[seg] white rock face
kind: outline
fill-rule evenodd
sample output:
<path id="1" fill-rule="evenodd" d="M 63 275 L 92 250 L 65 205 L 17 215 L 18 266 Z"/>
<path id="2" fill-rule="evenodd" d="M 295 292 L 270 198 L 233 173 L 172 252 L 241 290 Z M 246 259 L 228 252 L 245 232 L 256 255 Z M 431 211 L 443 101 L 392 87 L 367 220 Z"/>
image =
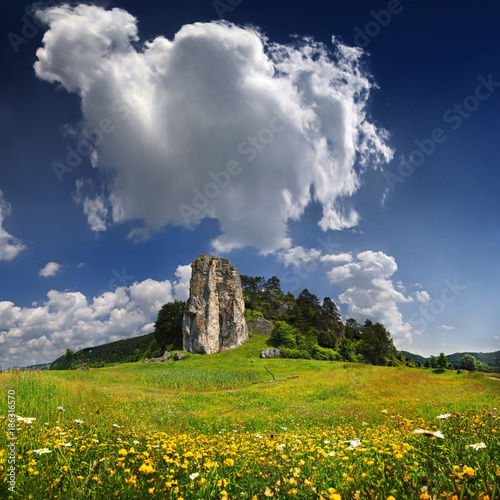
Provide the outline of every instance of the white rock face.
<path id="1" fill-rule="evenodd" d="M 190 282 L 190 296 L 188 300 L 182 323 L 183 337 L 183 349 L 192 353 L 202 353 L 211 354 L 241 346 L 248 338 L 248 331 L 244 316 L 245 309 L 242 289 L 239 274 L 229 260 L 201 255 L 191 264 L 192 274 Z"/>

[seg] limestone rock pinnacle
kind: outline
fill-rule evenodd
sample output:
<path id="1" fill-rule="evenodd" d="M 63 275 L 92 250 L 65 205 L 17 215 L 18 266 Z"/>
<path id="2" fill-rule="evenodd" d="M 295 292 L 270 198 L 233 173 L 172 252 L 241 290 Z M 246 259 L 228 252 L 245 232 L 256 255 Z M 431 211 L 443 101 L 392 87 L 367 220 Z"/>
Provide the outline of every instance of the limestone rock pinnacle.
<path id="1" fill-rule="evenodd" d="M 245 307 L 241 282 L 238 272 L 228 259 L 200 255 L 191 265 L 192 269 L 192 274 L 190 282 L 190 294 L 184 314 L 182 325 L 183 335 L 183 347 L 187 352 L 212 354 L 240 346 L 248 339 L 248 331 L 244 316 Z"/>

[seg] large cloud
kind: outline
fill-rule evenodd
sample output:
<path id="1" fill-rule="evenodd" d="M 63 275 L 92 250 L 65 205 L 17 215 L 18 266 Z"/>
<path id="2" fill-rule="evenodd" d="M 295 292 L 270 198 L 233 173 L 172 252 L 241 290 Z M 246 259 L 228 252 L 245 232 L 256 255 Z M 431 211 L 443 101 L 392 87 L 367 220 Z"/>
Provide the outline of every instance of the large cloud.
<path id="1" fill-rule="evenodd" d="M 46 301 L 39 307 L 20 308 L 11 302 L 0 302 L 0 339 L 1 351 L 0 368 L 50 362 L 65 352 L 66 348 L 71 347 L 77 349 L 100 344 L 147 333 L 153 330 L 153 324 L 162 305 L 175 299 L 186 300 L 190 274 L 190 266 L 178 266 L 176 273 L 177 281 L 158 281 L 150 279 L 104 292 L 90 300 L 79 292 L 64 292 L 53 290 L 48 292 Z"/>
<path id="2" fill-rule="evenodd" d="M 396 341 L 408 342 L 412 335 L 412 329 L 410 325 L 404 322 L 403 317 L 398 308 L 398 303 L 405 303 L 414 301 L 411 297 L 407 297 L 396 289 L 393 282 L 390 278 L 397 270 L 397 265 L 394 258 L 381 252 L 365 251 L 357 255 L 357 261 L 340 266 L 335 267 L 328 272 L 328 276 L 331 282 L 342 286 L 346 289 L 339 297 L 340 302 L 348 305 L 348 315 L 363 322 L 367 318 L 383 324 L 390 332 Z"/>
<path id="3" fill-rule="evenodd" d="M 25 249 L 25 245 L 19 240 L 8 233 L 3 227 L 3 221 L 11 212 L 11 207 L 4 198 L 2 191 L 0 189 L 0 261 L 9 261 L 15 258 L 21 251 Z"/>
<path id="4" fill-rule="evenodd" d="M 358 191 L 361 172 L 368 167 L 378 167 L 392 158 L 392 151 L 386 144 L 386 133 L 368 121 L 365 108 L 373 84 L 360 67 L 361 49 L 349 48 L 334 40 L 334 52 L 308 38 L 293 45 L 272 44 L 257 30 L 221 22 L 185 24 L 171 41 L 161 36 L 139 47 L 136 18 L 121 9 L 106 10 L 89 4 L 72 7 L 65 5 L 38 11 L 38 17 L 49 26 L 37 55 L 35 70 L 38 78 L 59 84 L 80 97 L 83 116 L 82 134 L 65 163 L 52 164 L 61 179 L 69 173 L 79 157 L 86 156 L 102 171 L 105 190 L 79 199 L 94 231 L 102 231 L 111 223 L 141 219 L 145 226 L 130 233 L 132 237 L 144 237 L 147 232 L 169 224 L 193 227 L 206 217 L 218 219 L 222 234 L 211 243 L 218 252 L 254 244 L 264 253 L 288 247 L 287 223 L 300 218 L 309 202 L 318 201 L 324 211 L 320 224 L 323 229 L 341 229 L 355 225 L 360 217 L 353 209 L 347 210 L 341 201 Z"/>

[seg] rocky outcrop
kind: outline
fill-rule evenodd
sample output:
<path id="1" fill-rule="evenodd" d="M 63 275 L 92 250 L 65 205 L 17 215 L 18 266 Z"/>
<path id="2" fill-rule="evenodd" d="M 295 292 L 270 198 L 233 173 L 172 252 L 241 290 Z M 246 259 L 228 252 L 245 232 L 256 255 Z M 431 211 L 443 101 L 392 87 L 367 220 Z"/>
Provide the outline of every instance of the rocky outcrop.
<path id="1" fill-rule="evenodd" d="M 162 357 L 152 358 L 148 358 L 144 359 L 143 363 L 156 362 L 165 362 L 169 360 L 171 355 L 170 354 L 168 351 L 165 351 Z"/>
<path id="2" fill-rule="evenodd" d="M 274 325 L 272 322 L 263 317 L 257 317 L 251 321 L 249 321 L 248 325 L 249 333 L 257 335 L 270 335 Z"/>
<path id="3" fill-rule="evenodd" d="M 260 354 L 260 357 L 265 359 L 270 358 L 278 358 L 282 357 L 280 349 L 276 348 L 274 349 L 263 349 Z"/>
<path id="4" fill-rule="evenodd" d="M 244 316 L 244 302 L 242 288 L 239 274 L 229 260 L 201 255 L 191 264 L 192 272 L 190 284 L 190 296 L 188 300 L 182 323 L 183 337 L 183 350 L 193 353 L 202 353 L 211 354 L 238 347 L 248 340 L 248 331 Z"/>

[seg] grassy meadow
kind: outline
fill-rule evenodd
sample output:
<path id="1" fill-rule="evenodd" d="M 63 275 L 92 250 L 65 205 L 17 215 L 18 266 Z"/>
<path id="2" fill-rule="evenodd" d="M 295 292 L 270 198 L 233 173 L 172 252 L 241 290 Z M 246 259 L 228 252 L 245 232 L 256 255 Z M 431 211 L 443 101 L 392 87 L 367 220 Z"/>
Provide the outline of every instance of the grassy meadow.
<path id="1" fill-rule="evenodd" d="M 307 499 L 456 499 L 500 499 L 500 380 L 493 380 L 482 374 L 435 373 L 429 370 L 307 360 L 257 358 L 267 339 L 255 336 L 241 348 L 210 356 L 190 355 L 180 361 L 148 364 L 133 363 L 88 370 L 41 372 L 12 371 L 0 373 L 0 420 L 5 437 L 0 444 L 0 497 L 28 499 L 264 499 L 268 497 Z M 15 493 L 8 489 L 10 448 L 8 443 L 15 443 Z M 16 414 L 15 439 L 9 440 L 9 409 Z M 298 378 L 259 384 L 272 378 L 266 367 L 276 379 L 298 374 Z"/>

